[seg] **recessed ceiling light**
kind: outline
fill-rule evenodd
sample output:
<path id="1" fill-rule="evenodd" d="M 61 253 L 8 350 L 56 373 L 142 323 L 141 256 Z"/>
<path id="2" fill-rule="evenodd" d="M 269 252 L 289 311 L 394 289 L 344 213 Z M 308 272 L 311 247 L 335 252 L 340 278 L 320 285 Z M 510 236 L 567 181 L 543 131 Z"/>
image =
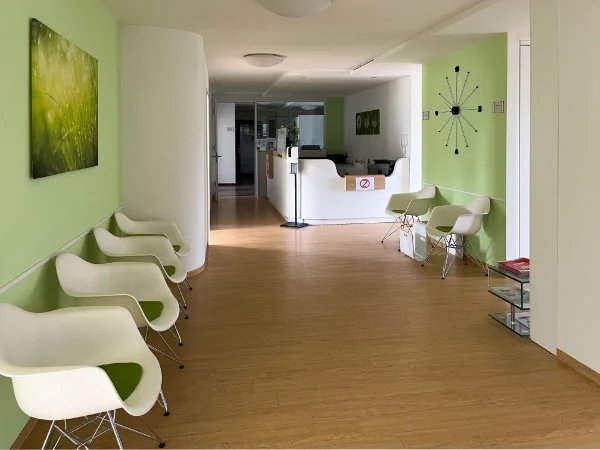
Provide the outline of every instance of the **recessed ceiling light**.
<path id="1" fill-rule="evenodd" d="M 331 7 L 333 0 L 256 0 L 261 6 L 273 13 L 285 17 L 296 18 L 305 17 L 320 13 Z"/>
<path id="2" fill-rule="evenodd" d="M 254 53 L 250 54 L 243 55 L 244 60 L 249 64 L 256 67 L 272 67 L 277 65 L 283 62 L 286 57 L 282 55 L 271 53 Z"/>
<path id="3" fill-rule="evenodd" d="M 300 108 L 307 111 L 311 111 L 316 109 L 318 107 L 315 105 L 301 105 Z"/>

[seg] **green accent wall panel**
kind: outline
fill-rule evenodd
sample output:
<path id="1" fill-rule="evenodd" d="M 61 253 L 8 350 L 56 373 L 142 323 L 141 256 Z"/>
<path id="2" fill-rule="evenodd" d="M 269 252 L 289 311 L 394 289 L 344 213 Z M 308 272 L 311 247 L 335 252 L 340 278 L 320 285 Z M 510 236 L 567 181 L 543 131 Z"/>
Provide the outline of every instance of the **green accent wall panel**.
<path id="1" fill-rule="evenodd" d="M 499 34 L 428 63 L 423 66 L 423 111 L 430 111 L 430 120 L 423 121 L 423 182 L 473 194 L 490 196 L 501 200 L 492 200 L 492 209 L 476 239 L 480 244 L 480 252 L 490 264 L 505 257 L 506 222 L 506 114 L 492 114 L 492 102 L 507 100 L 507 34 Z M 436 118 L 434 111 L 448 110 L 439 92 L 450 98 L 446 76 L 450 79 L 453 91 L 455 82 L 455 66 L 460 66 L 459 93 L 466 73 L 471 72 L 465 92 L 465 98 L 476 86 L 480 87 L 468 102 L 470 107 L 483 106 L 483 112 L 467 112 L 467 117 L 478 130 L 477 134 L 468 125 L 464 129 L 469 145 L 467 149 L 459 132 L 459 155 L 454 154 L 455 145 L 453 132 L 450 144 L 446 148 L 447 130 L 439 132 L 449 115 L 445 113 Z M 441 188 L 433 204 L 462 204 L 473 200 L 476 196 Z"/>
<path id="2" fill-rule="evenodd" d="M 328 98 L 325 102 L 325 149 L 327 154 L 345 154 L 344 145 L 344 98 Z"/>
<path id="3" fill-rule="evenodd" d="M 0 86 L 2 105 L 0 112 L 0 200 L 4 213 L 0 222 L 0 286 L 4 285 L 107 216 L 120 206 L 120 26 L 100 0 L 0 0 L 0 28 L 7 39 L 0 40 L 2 82 Z M 30 174 L 30 115 L 29 32 L 31 19 L 35 17 L 98 59 L 99 81 L 99 167 L 33 180 Z M 32 311 L 44 311 L 69 304 L 57 283 L 54 264 L 50 262 L 0 297 L 0 301 L 13 303 Z M 0 377 L 0 448 L 10 447 L 28 419 L 16 406 L 9 378 Z M 90 258 L 94 252 L 93 237 L 89 236 L 74 245 L 72 250 Z"/>

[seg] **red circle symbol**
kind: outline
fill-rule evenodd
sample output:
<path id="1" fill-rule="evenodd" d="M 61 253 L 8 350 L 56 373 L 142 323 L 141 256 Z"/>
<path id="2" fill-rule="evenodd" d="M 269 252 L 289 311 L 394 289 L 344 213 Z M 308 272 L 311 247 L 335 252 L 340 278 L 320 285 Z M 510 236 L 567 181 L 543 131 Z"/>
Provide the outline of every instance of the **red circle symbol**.
<path id="1" fill-rule="evenodd" d="M 360 181 L 360 186 L 362 189 L 366 189 L 370 187 L 370 183 L 371 184 L 369 179 L 368 179 L 365 178 Z"/>

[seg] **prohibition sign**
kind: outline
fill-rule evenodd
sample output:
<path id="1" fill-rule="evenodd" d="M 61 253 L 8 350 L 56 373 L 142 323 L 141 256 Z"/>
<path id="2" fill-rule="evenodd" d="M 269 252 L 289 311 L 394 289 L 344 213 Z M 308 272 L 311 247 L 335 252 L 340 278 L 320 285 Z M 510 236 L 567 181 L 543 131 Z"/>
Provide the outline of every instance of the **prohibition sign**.
<path id="1" fill-rule="evenodd" d="M 363 178 L 360 182 L 360 187 L 363 189 L 367 189 L 370 187 L 370 183 L 371 184 L 369 179 Z"/>

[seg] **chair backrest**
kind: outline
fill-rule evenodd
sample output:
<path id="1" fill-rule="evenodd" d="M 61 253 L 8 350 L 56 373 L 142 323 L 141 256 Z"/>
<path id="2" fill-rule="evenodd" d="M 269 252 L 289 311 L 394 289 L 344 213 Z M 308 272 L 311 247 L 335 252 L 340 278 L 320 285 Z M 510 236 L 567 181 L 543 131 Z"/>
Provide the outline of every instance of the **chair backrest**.
<path id="1" fill-rule="evenodd" d="M 464 207 L 469 210 L 472 214 L 483 214 L 485 215 L 489 213 L 490 209 L 490 198 L 482 196 L 477 198 L 473 201 Z"/>
<path id="2" fill-rule="evenodd" d="M 29 352 L 28 343 L 31 343 L 31 335 L 29 332 L 35 330 L 35 315 L 13 305 L 6 303 L 0 303 L 0 374 L 10 377 L 16 375 L 18 366 L 23 366 L 33 362 L 28 359 Z"/>
<path id="3" fill-rule="evenodd" d="M 420 198 L 418 199 L 425 198 L 435 198 L 436 192 L 436 185 L 426 184 L 421 190 L 416 193 L 416 198 Z"/>
<path id="4" fill-rule="evenodd" d="M 122 212 L 119 211 L 114 214 L 114 216 L 118 226 L 124 233 L 129 234 L 136 234 L 137 232 L 136 227 L 137 229 L 137 222 L 131 219 Z"/>
<path id="5" fill-rule="evenodd" d="M 68 295 L 77 296 L 79 293 L 93 291 L 101 291 L 103 280 L 98 271 L 98 265 L 90 263 L 76 255 L 68 253 L 64 253 L 59 255 L 56 259 L 56 266 L 58 278 L 62 288 Z"/>

